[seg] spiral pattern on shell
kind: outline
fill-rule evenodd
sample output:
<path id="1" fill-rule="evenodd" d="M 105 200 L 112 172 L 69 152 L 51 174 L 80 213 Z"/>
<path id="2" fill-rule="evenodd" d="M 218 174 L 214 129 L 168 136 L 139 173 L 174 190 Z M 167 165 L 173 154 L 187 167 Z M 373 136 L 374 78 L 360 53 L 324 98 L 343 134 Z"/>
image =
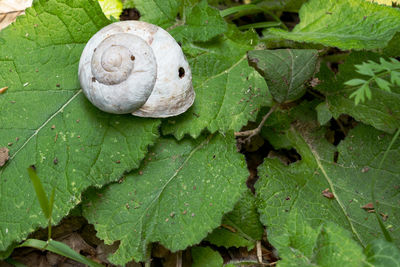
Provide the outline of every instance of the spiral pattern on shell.
<path id="1" fill-rule="evenodd" d="M 119 114 L 132 113 L 137 116 L 150 117 L 167 117 L 177 115 L 185 111 L 192 105 L 195 96 L 191 82 L 191 72 L 188 64 L 178 44 L 166 31 L 157 26 L 143 22 L 133 21 L 125 21 L 111 24 L 102 29 L 89 40 L 82 54 L 79 66 L 79 78 L 84 93 L 93 105 L 106 112 Z"/>

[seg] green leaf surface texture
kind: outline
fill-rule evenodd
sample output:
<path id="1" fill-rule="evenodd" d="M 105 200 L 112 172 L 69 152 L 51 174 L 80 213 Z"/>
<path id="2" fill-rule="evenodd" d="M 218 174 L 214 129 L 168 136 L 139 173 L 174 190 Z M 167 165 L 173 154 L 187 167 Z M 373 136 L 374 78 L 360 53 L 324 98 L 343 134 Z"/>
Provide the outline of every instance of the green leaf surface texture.
<path id="1" fill-rule="evenodd" d="M 178 14 L 183 0 L 171 0 L 167 1 L 165 0 L 133 0 L 134 5 L 140 12 L 141 16 L 141 20 L 166 28 L 170 26 L 175 23 Z"/>
<path id="2" fill-rule="evenodd" d="M 315 72 L 318 55 L 318 51 L 310 49 L 280 49 L 276 50 L 256 50 L 248 52 L 249 61 L 250 65 L 254 67 L 265 79 L 269 86 L 269 90 L 274 100 L 280 103 L 293 101 L 301 97 L 306 92 L 305 82 L 311 78 Z"/>
<path id="3" fill-rule="evenodd" d="M 123 10 L 123 5 L 121 1 L 119 0 L 98 0 L 99 3 L 106 17 L 109 18 L 112 16 L 115 18 L 119 18 L 119 17 Z"/>
<path id="4" fill-rule="evenodd" d="M 100 197 L 96 194 L 92 194 L 84 204 L 84 216 L 95 226 L 99 237 L 109 244 L 121 239 L 120 247 L 110 259 L 114 264 L 124 264 L 133 259 L 137 261 L 145 260 L 146 256 L 147 245 L 152 242 L 159 242 L 164 246 L 173 251 L 181 250 L 189 246 L 200 242 L 207 234 L 220 225 L 223 214 L 232 210 L 246 188 L 245 182 L 248 175 L 245 162 L 242 156 L 236 152 L 235 139 L 230 136 L 215 135 L 196 140 L 186 139 L 179 142 L 172 138 L 162 138 L 148 154 L 141 168 L 126 177 L 124 182 L 109 186 L 102 192 Z"/>
<path id="5" fill-rule="evenodd" d="M 199 1 L 197 0 L 174 0 L 170 1 L 160 0 L 134 0 L 135 6 L 141 13 L 141 20 L 158 25 L 165 28 L 178 42 L 187 41 L 200 41 L 205 42 L 223 33 L 227 30 L 227 24 L 221 16 L 218 10 L 208 5 L 206 0 Z M 179 14 L 180 19 L 177 18 Z"/>
<path id="6" fill-rule="evenodd" d="M 341 114 L 347 114 L 364 123 L 386 132 L 393 133 L 400 125 L 400 86 L 395 86 L 391 87 L 391 93 L 381 89 L 374 83 L 370 83 L 370 87 L 372 94 L 372 100 L 367 100 L 363 103 L 360 103 L 356 106 L 353 99 L 349 97 L 354 90 L 359 87 L 353 87 L 345 86 L 344 83 L 349 80 L 354 78 L 365 79 L 370 77 L 357 73 L 355 65 L 370 60 L 379 62 L 379 55 L 371 52 L 353 52 L 347 58 L 344 64 L 340 64 L 338 73 L 335 77 L 325 64 L 321 64 L 320 72 L 316 75 L 322 83 L 315 88 L 326 96 L 326 102 L 330 111 L 334 118 L 338 118 Z"/>
<path id="7" fill-rule="evenodd" d="M 184 114 L 167 120 L 162 127 L 163 134 L 172 134 L 180 140 L 186 133 L 196 139 L 205 128 L 212 133 L 217 131 L 224 132 L 231 130 L 237 131 L 250 120 L 254 121 L 261 106 L 270 106 L 272 99 L 265 80 L 256 70 L 249 66 L 246 55 L 247 51 L 252 50 L 258 41 L 257 35 L 251 31 L 243 33 L 231 28 L 225 35 L 208 43 L 187 44 L 183 46 L 184 51 L 187 56 L 192 69 L 193 79 L 193 85 L 196 92 L 196 99 L 194 105 Z"/>
<path id="8" fill-rule="evenodd" d="M 316 126 L 311 123 L 299 122 L 293 124 L 287 134 L 293 145 L 301 156 L 301 160 L 286 166 L 276 159 L 267 159 L 259 169 L 260 178 L 256 185 L 256 190 L 261 221 L 267 227 L 268 239 L 283 257 L 294 257 L 300 255 L 306 259 L 312 257 L 314 249 L 319 247 L 316 242 L 320 226 L 328 222 L 334 223 L 350 232 L 354 240 L 361 246 L 365 246 L 371 241 L 382 235 L 374 213 L 369 213 L 361 207 L 371 202 L 371 181 L 376 177 L 375 195 L 379 205 L 379 213 L 388 216 L 384 224 L 394 239 L 395 244 L 400 245 L 399 212 L 399 193 L 398 182 L 400 178 L 399 174 L 400 144 L 399 139 L 392 147 L 381 169 L 377 167 L 392 137 L 369 126 L 361 124 L 349 132 L 348 137 L 338 145 L 338 160 L 336 164 L 333 160 L 336 149 L 325 140 L 323 131 L 312 133 L 311 129 Z M 331 194 L 330 198 L 323 195 L 327 188 Z"/>
<path id="9" fill-rule="evenodd" d="M 279 267 L 312 266 L 345 266 L 349 267 L 358 266 L 363 266 L 366 257 L 363 253 L 362 247 L 353 239 L 350 232 L 333 223 L 327 222 L 316 228 L 310 226 L 302 215 L 294 213 L 288 216 L 287 226 L 289 226 L 286 238 L 289 240 L 289 244 L 280 244 L 279 256 L 283 259 L 278 264 Z"/>
<path id="10" fill-rule="evenodd" d="M 367 261 L 376 267 L 384 267 L 388 266 L 399 267 L 400 265 L 400 251 L 398 247 L 394 244 L 385 240 L 381 239 L 376 239 L 366 246 L 364 252 L 367 257 Z"/>
<path id="11" fill-rule="evenodd" d="M 193 261 L 192 267 L 222 267 L 223 265 L 223 259 L 220 254 L 216 251 L 209 247 L 194 247 L 191 249 L 191 253 Z"/>
<path id="12" fill-rule="evenodd" d="M 320 103 L 316 108 L 317 113 L 318 117 L 318 122 L 321 124 L 319 125 L 324 125 L 332 118 L 332 114 L 326 102 L 322 102 L 324 103 Z"/>
<path id="13" fill-rule="evenodd" d="M 257 240 L 261 240 L 263 233 L 263 227 L 259 220 L 259 216 L 255 202 L 255 198 L 251 191 L 247 190 L 242 197 L 236 204 L 234 210 L 223 216 L 222 226 L 214 230 L 205 240 L 217 246 L 222 246 L 227 248 L 232 247 L 247 247 L 252 250 Z"/>
<path id="14" fill-rule="evenodd" d="M 90 186 L 99 187 L 111 181 L 118 180 L 123 173 L 137 167 L 146 154 L 148 145 L 154 143 L 158 136 L 159 120 L 144 119 L 103 113 L 91 105 L 86 99 L 80 89 L 78 78 L 78 64 L 82 50 L 90 37 L 109 22 L 104 16 L 97 1 L 42 0 L 34 2 L 33 7 L 26 10 L 26 16 L 20 16 L 15 23 L 0 32 L 0 87 L 7 86 L 8 90 L 0 96 L 0 147 L 8 146 L 10 150 L 10 160 L 0 170 L 0 251 L 6 250 L 12 243 L 20 241 L 40 226 L 46 226 L 46 221 L 41 211 L 26 169 L 33 163 L 48 195 L 54 186 L 56 191 L 52 220 L 56 223 L 81 201 L 81 192 Z"/>
<path id="15" fill-rule="evenodd" d="M 204 0 L 192 7 L 187 9 L 187 14 L 185 14 L 185 21 L 184 25 L 180 25 L 177 22 L 178 27 L 172 27 L 170 34 L 178 41 L 184 41 L 182 40 L 192 41 L 196 42 L 197 41 L 205 42 L 227 31 L 228 27 L 226 22 L 221 16 L 219 10 L 209 6 L 208 5 L 206 0 Z"/>
<path id="16" fill-rule="evenodd" d="M 368 49 L 384 48 L 392 38 L 396 32 L 400 31 L 400 10 L 390 7 L 373 3 L 363 0 L 312 0 L 304 3 L 299 12 L 300 22 L 290 33 L 280 29 L 270 29 L 271 33 L 283 38 L 295 41 L 322 44 L 328 46 L 334 46 L 343 49 L 353 49 L 357 50 Z"/>

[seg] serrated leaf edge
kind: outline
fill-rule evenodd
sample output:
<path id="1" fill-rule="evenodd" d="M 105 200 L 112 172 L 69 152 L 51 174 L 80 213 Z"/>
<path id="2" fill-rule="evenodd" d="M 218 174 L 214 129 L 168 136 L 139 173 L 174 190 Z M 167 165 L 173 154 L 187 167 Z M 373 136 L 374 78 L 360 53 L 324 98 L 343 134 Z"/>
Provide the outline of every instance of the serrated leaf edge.
<path id="1" fill-rule="evenodd" d="M 136 222 L 135 226 L 138 224 L 143 223 L 143 219 L 145 215 L 153 205 L 160 197 L 164 190 L 167 186 L 178 174 L 195 153 L 200 149 L 204 147 L 204 145 L 208 144 L 210 140 L 214 137 L 214 134 L 211 134 L 203 141 L 193 149 L 175 172 L 161 188 L 158 193 L 154 198 L 148 205 Z M 117 240 L 108 238 L 107 232 L 101 233 L 95 224 L 97 232 L 97 236 L 102 239 L 107 240 L 106 244 L 107 243 L 113 244 L 112 243 Z M 146 242 L 145 246 L 147 247 L 149 243 L 154 242 L 158 242 L 163 243 L 159 240 L 144 239 L 144 242 Z M 109 257 L 110 261 L 113 262 L 115 255 L 119 252 L 119 247 L 114 254 Z M 126 238 L 126 236 L 119 239 L 121 240 L 121 244 L 125 242 L 122 239 Z M 203 238 L 206 238 L 207 233 L 205 233 Z M 135 259 L 136 260 L 145 260 L 143 259 Z M 116 263 L 121 261 L 115 261 Z M 145 228 L 144 232 L 147 230 Z M 193 244 L 188 244 L 189 246 Z M 110 216 L 110 218 L 112 217 L 114 216 Z M 222 216 L 221 219 L 222 221 Z"/>

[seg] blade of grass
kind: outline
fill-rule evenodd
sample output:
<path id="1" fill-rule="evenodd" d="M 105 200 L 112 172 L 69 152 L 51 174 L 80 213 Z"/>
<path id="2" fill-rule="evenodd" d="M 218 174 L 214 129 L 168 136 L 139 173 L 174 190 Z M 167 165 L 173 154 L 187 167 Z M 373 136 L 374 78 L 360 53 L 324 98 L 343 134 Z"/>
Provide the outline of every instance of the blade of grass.
<path id="1" fill-rule="evenodd" d="M 279 17 L 269 10 L 253 4 L 244 4 L 246 5 L 241 5 L 228 8 L 220 11 L 220 15 L 223 17 L 226 17 L 230 15 L 235 14 L 234 18 L 232 19 L 236 19 L 242 16 L 252 14 L 263 12 L 269 15 L 278 22 L 281 23 L 278 25 L 286 30 L 288 30 L 287 26 L 283 23 L 282 22 Z"/>
<path id="2" fill-rule="evenodd" d="M 52 239 L 51 238 L 51 231 L 52 227 L 51 229 L 52 224 L 51 224 L 53 208 L 55 192 L 55 188 L 53 188 L 51 196 L 49 202 L 49 210 L 50 208 L 49 212 L 50 216 L 48 220 L 48 240 Z"/>
<path id="3" fill-rule="evenodd" d="M 57 241 L 51 240 L 50 240 L 46 242 L 41 240 L 33 239 L 29 239 L 25 241 L 25 242 L 18 246 L 19 247 L 30 247 L 42 250 L 46 249 L 47 250 L 57 254 L 71 259 L 76 261 L 87 265 L 91 267 L 104 267 L 104 266 L 85 257 L 75 251 L 71 248 L 65 244 Z"/>
<path id="4" fill-rule="evenodd" d="M 258 11 L 262 12 L 263 10 L 263 9 L 255 5 L 249 4 L 245 5 L 241 5 L 228 8 L 220 11 L 221 16 L 224 17 L 228 16 L 235 13 L 242 11 L 249 11 L 251 10 Z"/>
<path id="5" fill-rule="evenodd" d="M 28 168 L 28 173 L 34 187 L 36 194 L 38 200 L 42 210 L 47 220 L 48 219 L 52 216 L 51 215 L 48 198 L 47 197 L 42 184 L 39 178 L 36 173 L 35 168 L 33 165 Z"/>
<path id="6" fill-rule="evenodd" d="M 280 22 L 258 22 L 260 23 L 256 23 L 243 25 L 239 27 L 237 27 L 241 30 L 253 28 L 263 28 L 274 27 L 278 27 L 282 25 L 282 23 Z"/>

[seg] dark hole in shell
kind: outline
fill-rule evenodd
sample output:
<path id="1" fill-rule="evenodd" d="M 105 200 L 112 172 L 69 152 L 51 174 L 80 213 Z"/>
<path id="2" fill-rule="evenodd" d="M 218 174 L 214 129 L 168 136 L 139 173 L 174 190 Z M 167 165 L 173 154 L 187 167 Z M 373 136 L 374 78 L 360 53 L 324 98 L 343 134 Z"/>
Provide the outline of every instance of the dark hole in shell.
<path id="1" fill-rule="evenodd" d="M 133 61 L 135 60 L 135 56 L 131 55 L 130 59 Z"/>
<path id="2" fill-rule="evenodd" d="M 178 71 L 179 73 L 179 77 L 182 78 L 185 76 L 185 72 L 184 68 L 180 67 Z"/>

